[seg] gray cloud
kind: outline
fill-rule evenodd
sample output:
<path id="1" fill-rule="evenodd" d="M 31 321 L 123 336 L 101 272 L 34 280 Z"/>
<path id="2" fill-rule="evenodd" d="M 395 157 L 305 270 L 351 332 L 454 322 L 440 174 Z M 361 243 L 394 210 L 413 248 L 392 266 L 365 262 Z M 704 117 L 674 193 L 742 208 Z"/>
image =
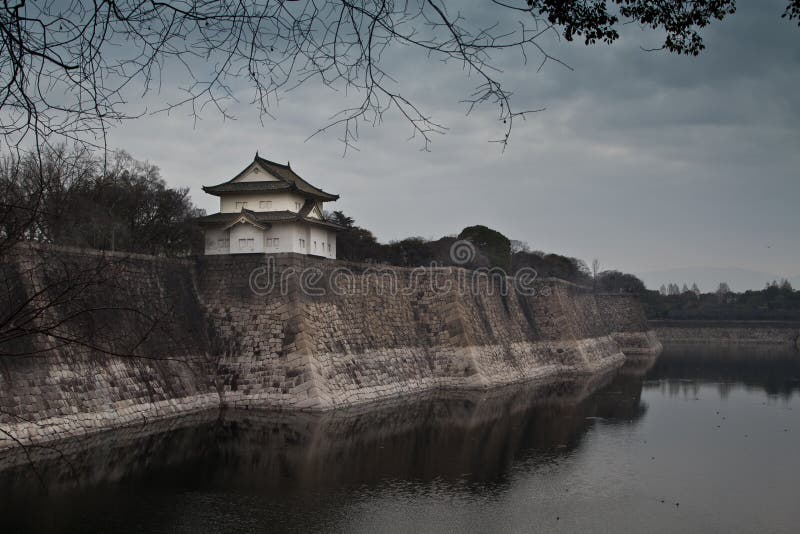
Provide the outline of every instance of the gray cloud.
<path id="1" fill-rule="evenodd" d="M 480 109 L 467 118 L 458 100 L 468 94 L 474 84 L 457 65 L 440 65 L 403 52 L 391 57 L 391 67 L 404 92 L 451 129 L 446 136 L 435 138 L 431 153 L 419 152 L 419 141 L 406 141 L 411 128 L 394 114 L 387 115 L 379 128 L 362 127 L 359 148 L 343 158 L 339 130 L 304 140 L 345 104 L 342 95 L 311 86 L 285 96 L 274 110 L 278 120 L 261 123 L 246 103 L 233 106 L 236 121 L 224 121 L 211 111 L 195 126 L 185 114 L 160 115 L 131 122 L 111 133 L 112 143 L 159 165 L 170 184 L 191 186 L 194 200 L 210 211 L 217 210 L 216 199 L 204 195 L 199 186 L 229 179 L 252 158 L 254 151 L 279 161 L 291 160 L 294 168 L 325 189 L 343 195 L 337 205 L 385 241 L 413 235 L 432 237 L 455 233 L 468 224 L 487 224 L 536 248 L 601 260 L 605 266 L 637 272 L 692 266 L 738 267 L 791 276 L 800 274 L 800 249 L 796 246 L 800 223 L 796 207 L 800 192 L 800 91 L 800 29 L 779 17 L 783 2 L 740 2 L 739 13 L 706 31 L 707 51 L 696 59 L 641 51 L 658 42 L 658 35 L 629 26 L 620 42 L 610 46 L 560 42 L 548 36 L 542 44 L 576 70 L 572 71 L 550 62 L 537 75 L 534 61 L 525 68 L 514 54 L 498 58 L 519 108 L 548 108 L 516 126 L 508 151 L 486 141 L 503 135 L 492 109 Z"/>

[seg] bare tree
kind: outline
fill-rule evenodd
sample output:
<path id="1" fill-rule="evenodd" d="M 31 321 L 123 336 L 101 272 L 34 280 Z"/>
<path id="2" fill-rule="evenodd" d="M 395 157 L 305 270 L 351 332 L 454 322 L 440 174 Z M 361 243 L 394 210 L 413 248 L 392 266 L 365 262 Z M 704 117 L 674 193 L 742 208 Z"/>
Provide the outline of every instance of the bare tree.
<path id="1" fill-rule="evenodd" d="M 523 252 L 528 254 L 530 251 L 530 247 L 527 242 L 519 240 L 515 240 L 511 239 L 510 242 L 510 250 L 512 255 Z"/>
<path id="2" fill-rule="evenodd" d="M 496 141 L 506 146 L 515 121 L 536 110 L 516 109 L 511 92 L 502 85 L 497 53 L 518 53 L 539 68 L 547 61 L 558 61 L 539 44 L 541 36 L 551 31 L 569 40 L 580 38 L 587 44 L 617 40 L 617 26 L 630 21 L 661 30 L 666 37 L 662 48 L 674 53 L 697 54 L 705 47 L 698 30 L 734 11 L 735 0 L 706 0 L 664 2 L 659 0 L 492 0 L 489 12 L 441 0 L 285 0 L 180 0 L 173 2 L 122 0 L 63 0 L 19 1 L 0 6 L 0 135 L 7 146 L 18 147 L 73 140 L 103 145 L 108 128 L 128 118 L 185 107 L 196 117 L 207 107 L 229 116 L 231 103 L 238 100 L 242 84 L 250 88 L 249 101 L 263 119 L 280 96 L 302 85 L 316 83 L 356 97 L 356 103 L 338 111 L 319 131 L 340 127 L 346 148 L 357 138 L 359 124 L 377 125 L 390 110 L 404 118 L 427 149 L 432 135 L 445 132 L 445 127 L 404 95 L 390 67 L 392 52 L 417 53 L 417 61 L 456 62 L 476 84 L 472 92 L 461 96 L 468 112 L 481 105 L 491 106 L 506 132 Z M 150 110 L 131 105 L 153 91 L 177 90 L 181 96 L 165 99 L 160 109 Z M 800 17 L 797 0 L 792 1 L 783 16 L 793 19 Z"/>
<path id="3" fill-rule="evenodd" d="M 597 279 L 600 272 L 600 260 L 596 258 L 592 260 L 591 268 L 592 272 L 593 287 L 596 291 L 597 287 Z"/>
<path id="4" fill-rule="evenodd" d="M 96 331 L 92 339 L 81 334 L 81 327 L 94 314 L 124 313 L 145 316 L 142 310 L 132 308 L 127 300 L 113 301 L 112 296 L 120 291 L 116 281 L 126 268 L 126 256 L 87 255 L 84 264 L 68 261 L 62 251 L 44 246 L 52 244 L 99 248 L 118 248 L 129 252 L 163 253 L 168 249 L 185 253 L 193 235 L 186 235 L 184 219 L 197 213 L 184 190 L 167 188 L 154 165 L 138 163 L 125 153 L 117 153 L 114 164 L 103 173 L 101 160 L 81 147 L 70 149 L 62 147 L 44 150 L 40 157 L 32 154 L 24 157 L 10 155 L 0 158 L 0 270 L 0 356 L 30 354 L 66 344 L 78 344 L 115 354 L 135 354 L 133 350 L 103 344 L 99 338 L 102 330 Z M 104 304 L 91 297 L 99 291 L 109 294 Z M 110 235 L 117 222 L 120 227 L 116 241 Z M 138 346 L 142 341 L 132 334 L 130 347 Z M 148 323 L 143 331 L 151 330 Z"/>

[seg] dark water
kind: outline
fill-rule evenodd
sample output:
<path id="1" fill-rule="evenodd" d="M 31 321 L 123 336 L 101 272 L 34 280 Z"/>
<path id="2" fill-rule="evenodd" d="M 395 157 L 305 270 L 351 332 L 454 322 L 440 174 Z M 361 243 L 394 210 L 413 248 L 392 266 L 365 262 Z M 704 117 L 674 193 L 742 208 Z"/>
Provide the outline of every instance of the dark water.
<path id="1" fill-rule="evenodd" d="M 57 450 L 34 450 L 35 471 L 22 456 L 0 456 L 0 531 L 7 532 L 265 532 L 269 531 L 448 532 L 799 532 L 800 516 L 800 355 L 797 351 L 759 348 L 668 347 L 660 357 L 632 358 L 618 373 L 444 398 L 431 398 L 321 416 L 246 412 L 210 413 L 153 427 L 130 429 L 58 445 Z"/>

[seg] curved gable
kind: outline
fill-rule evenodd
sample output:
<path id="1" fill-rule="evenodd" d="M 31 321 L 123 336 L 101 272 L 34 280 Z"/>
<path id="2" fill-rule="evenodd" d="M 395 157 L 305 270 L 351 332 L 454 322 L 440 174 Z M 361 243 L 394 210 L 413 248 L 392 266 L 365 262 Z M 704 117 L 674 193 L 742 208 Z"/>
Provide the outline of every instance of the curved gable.
<path id="1" fill-rule="evenodd" d="M 231 183 L 248 182 L 281 181 L 282 180 L 269 172 L 266 168 L 257 162 L 254 162 L 241 173 L 231 180 Z"/>

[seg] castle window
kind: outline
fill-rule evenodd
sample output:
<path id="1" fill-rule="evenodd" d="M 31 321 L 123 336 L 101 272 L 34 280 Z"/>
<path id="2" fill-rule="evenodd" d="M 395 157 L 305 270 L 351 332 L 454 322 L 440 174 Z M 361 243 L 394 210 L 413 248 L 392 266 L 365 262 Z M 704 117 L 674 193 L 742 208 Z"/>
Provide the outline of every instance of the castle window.
<path id="1" fill-rule="evenodd" d="M 254 248 L 254 238 L 240 238 L 238 239 L 239 249 L 242 250 L 253 250 Z"/>
<path id="2" fill-rule="evenodd" d="M 235 206 L 236 210 L 240 210 L 247 207 L 247 202 L 245 201 L 237 201 L 235 204 Z"/>
<path id="3" fill-rule="evenodd" d="M 299 212 L 301 208 L 301 202 L 297 201 L 296 200 L 294 204 L 295 206 L 295 210 Z"/>
<path id="4" fill-rule="evenodd" d="M 259 208 L 261 209 L 270 210 L 272 207 L 272 201 L 260 201 L 259 204 Z"/>
<path id="5" fill-rule="evenodd" d="M 303 238 L 299 238 L 299 243 L 301 248 L 305 248 L 305 240 Z"/>

